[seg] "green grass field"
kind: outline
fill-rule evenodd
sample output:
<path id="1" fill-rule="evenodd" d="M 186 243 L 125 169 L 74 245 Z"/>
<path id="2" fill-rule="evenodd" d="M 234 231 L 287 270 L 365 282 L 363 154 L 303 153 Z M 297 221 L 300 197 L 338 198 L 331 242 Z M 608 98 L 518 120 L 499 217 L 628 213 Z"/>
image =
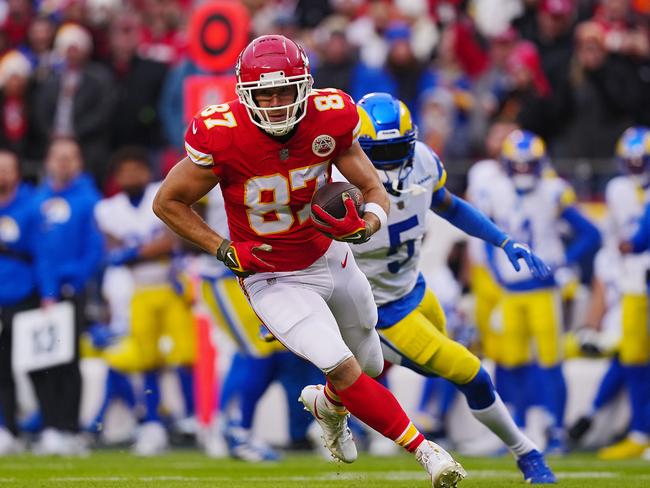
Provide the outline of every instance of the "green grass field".
<path id="1" fill-rule="evenodd" d="M 136 458 L 122 451 L 100 451 L 85 459 L 40 458 L 29 455 L 0 458 L 0 486 L 23 487 L 80 487 L 209 487 L 238 488 L 242 487 L 313 488 L 341 488 L 345 487 L 366 488 L 425 488 L 429 485 L 423 472 L 415 461 L 406 455 L 389 458 L 373 458 L 363 454 L 352 466 L 330 463 L 314 456 L 291 455 L 279 463 L 254 465 L 230 460 L 212 460 L 197 452 L 176 451 L 153 459 Z M 592 455 L 582 454 L 551 460 L 551 464 L 559 478 L 562 487 L 613 488 L 637 488 L 650 487 L 650 462 L 640 460 L 621 462 L 601 462 Z M 469 473 L 469 477 L 460 485 L 464 488 L 495 488 L 525 486 L 511 458 L 461 458 L 460 459 Z"/>

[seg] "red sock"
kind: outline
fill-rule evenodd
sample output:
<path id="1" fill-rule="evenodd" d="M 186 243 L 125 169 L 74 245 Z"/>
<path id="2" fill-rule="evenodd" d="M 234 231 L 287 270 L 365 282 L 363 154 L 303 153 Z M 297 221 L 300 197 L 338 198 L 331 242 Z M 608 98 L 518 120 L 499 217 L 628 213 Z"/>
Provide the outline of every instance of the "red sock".
<path id="1" fill-rule="evenodd" d="M 414 451 L 426 438 L 416 429 L 392 393 L 382 385 L 364 373 L 362 373 L 355 383 L 347 388 L 335 392 L 350 412 L 369 426 L 400 445 L 410 452 Z"/>

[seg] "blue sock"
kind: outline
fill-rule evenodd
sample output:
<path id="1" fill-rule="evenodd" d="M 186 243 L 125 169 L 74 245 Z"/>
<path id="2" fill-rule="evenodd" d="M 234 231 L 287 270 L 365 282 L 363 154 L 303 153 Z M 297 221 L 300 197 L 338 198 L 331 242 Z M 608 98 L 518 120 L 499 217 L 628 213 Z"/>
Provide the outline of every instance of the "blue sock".
<path id="1" fill-rule="evenodd" d="M 431 404 L 434 399 L 439 396 L 439 392 L 441 388 L 442 383 L 442 379 L 438 377 L 429 377 L 425 379 L 418 407 L 418 411 L 423 412 L 428 412 Z"/>
<path id="2" fill-rule="evenodd" d="M 144 373 L 144 397 L 145 415 L 141 422 L 149 422 L 153 421 L 160 422 L 161 420 L 159 413 L 160 399 L 159 372 L 156 370 L 152 370 Z"/>
<path id="3" fill-rule="evenodd" d="M 541 388 L 542 381 L 541 376 L 541 367 L 536 363 L 527 366 L 525 388 L 526 386 L 526 404 L 525 408 L 527 409 L 533 406 L 545 407 L 544 398 L 544 394 Z"/>
<path id="4" fill-rule="evenodd" d="M 623 371 L 626 385 L 628 389 L 631 407 L 630 431 L 642 432 L 648 434 L 650 433 L 650 427 L 646 418 L 646 410 L 647 406 L 650 402 L 650 378 L 648 365 L 636 366 L 631 366 L 623 365 Z"/>
<path id="5" fill-rule="evenodd" d="M 229 369 L 223 381 L 220 394 L 219 405 L 220 411 L 226 413 L 230 406 L 231 402 L 238 398 L 238 396 L 241 391 L 244 380 L 247 373 L 246 368 L 246 356 L 237 351 L 233 355 Z"/>
<path id="6" fill-rule="evenodd" d="M 178 376 L 183 398 L 185 410 L 185 416 L 188 417 L 195 415 L 194 388 L 194 375 L 192 366 L 177 366 L 176 371 Z"/>
<path id="7" fill-rule="evenodd" d="M 496 398 L 494 386 L 489 375 L 485 369 L 481 367 L 475 377 L 468 383 L 460 385 L 456 384 L 456 388 L 464 394 L 470 408 L 474 410 L 481 410 L 486 408 L 493 404 Z"/>
<path id="8" fill-rule="evenodd" d="M 287 351 L 275 353 L 277 366 L 275 379 L 279 380 L 282 385 L 287 397 L 288 410 L 289 436 L 292 441 L 302 441 L 306 439 L 308 427 L 313 420 L 313 416 L 305 410 L 300 402 L 295 401 L 300 395 L 305 385 L 324 383 L 324 375 L 319 369 L 307 361 Z"/>
<path id="9" fill-rule="evenodd" d="M 456 385 L 447 380 L 443 380 L 441 384 L 440 393 L 441 391 L 440 400 L 440 418 L 444 420 L 451 408 L 456 397 L 457 389 Z"/>
<path id="10" fill-rule="evenodd" d="M 608 369 L 600 382 L 596 395 L 592 403 L 592 414 L 597 412 L 599 410 L 615 397 L 616 397 L 623 388 L 625 383 L 623 369 L 617 356 L 611 361 Z"/>
<path id="11" fill-rule="evenodd" d="M 527 391 L 522 385 L 527 385 L 530 380 L 530 374 L 531 370 L 528 364 L 523 366 L 510 368 L 502 367 L 497 367 L 497 381 L 496 388 L 504 403 L 509 404 L 513 411 L 513 418 L 517 426 L 521 427 L 525 427 L 526 423 L 526 414 L 529 402 L 529 395 Z"/>
<path id="12" fill-rule="evenodd" d="M 548 368 L 540 367 L 539 369 L 540 391 L 544 391 L 543 401 L 545 407 L 552 417 L 554 423 L 554 427 L 562 429 L 564 425 L 564 416 L 567 396 L 566 385 L 562 370 L 562 364 Z"/>
<path id="13" fill-rule="evenodd" d="M 241 422 L 241 427 L 249 430 L 252 426 L 254 417 L 255 409 L 259 400 L 265 392 L 272 381 L 274 373 L 274 358 L 272 354 L 271 356 L 264 358 L 247 357 L 244 366 L 247 372 L 244 377 L 240 394 Z"/>

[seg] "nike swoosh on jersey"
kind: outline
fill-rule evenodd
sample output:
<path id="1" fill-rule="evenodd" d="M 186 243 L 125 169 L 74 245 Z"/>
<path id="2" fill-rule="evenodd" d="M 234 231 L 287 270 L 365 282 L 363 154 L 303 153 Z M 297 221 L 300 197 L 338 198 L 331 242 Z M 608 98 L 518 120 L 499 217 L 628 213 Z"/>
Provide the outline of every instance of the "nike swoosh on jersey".
<path id="1" fill-rule="evenodd" d="M 194 121 L 193 120 L 192 129 L 193 134 L 196 134 L 197 132 L 196 122 Z"/>
<path id="2" fill-rule="evenodd" d="M 348 255 L 347 251 L 344 259 L 341 264 L 342 268 L 345 268 L 347 264 Z"/>

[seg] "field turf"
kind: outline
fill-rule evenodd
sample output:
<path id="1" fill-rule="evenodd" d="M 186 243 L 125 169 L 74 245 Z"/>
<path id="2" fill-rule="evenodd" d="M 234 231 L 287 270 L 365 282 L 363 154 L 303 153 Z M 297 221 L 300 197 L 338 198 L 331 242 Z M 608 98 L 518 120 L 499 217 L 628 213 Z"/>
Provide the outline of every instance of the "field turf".
<path id="1" fill-rule="evenodd" d="M 28 455 L 0 458 L 0 487 L 110 487 L 115 488 L 144 487 L 199 487 L 238 488 L 242 487 L 313 488 L 425 488 L 431 485 L 426 481 L 424 473 L 413 459 L 405 455 L 388 458 L 373 458 L 364 454 L 352 465 L 334 464 L 311 455 L 290 455 L 281 462 L 270 464 L 248 464 L 231 460 L 212 460 L 195 451 L 175 451 L 156 458 L 136 458 L 123 451 L 97 451 L 87 458 L 41 458 Z M 559 459 L 552 459 L 550 463 L 560 479 L 560 486 L 566 488 L 584 487 L 591 488 L 637 488 L 650 487 L 650 462 L 639 460 L 619 462 L 603 462 L 588 454 L 578 454 Z M 470 474 L 460 486 L 464 488 L 497 488 L 525 486 L 511 458 L 459 458 Z"/>

